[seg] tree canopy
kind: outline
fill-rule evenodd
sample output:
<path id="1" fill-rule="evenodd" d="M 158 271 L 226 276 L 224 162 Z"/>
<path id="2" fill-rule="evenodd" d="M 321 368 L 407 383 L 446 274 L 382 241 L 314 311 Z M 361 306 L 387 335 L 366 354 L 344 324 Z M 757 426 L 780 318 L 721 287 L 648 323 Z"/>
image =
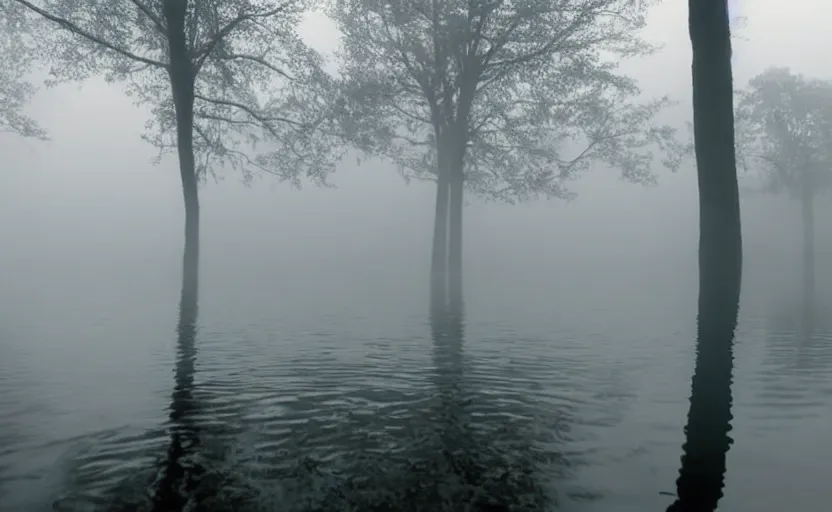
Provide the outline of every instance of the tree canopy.
<path id="1" fill-rule="evenodd" d="M 737 150 L 740 163 L 746 172 L 760 178 L 764 190 L 771 192 L 786 192 L 794 196 L 800 196 L 804 178 L 809 178 L 812 188 L 828 187 L 832 182 L 832 151 L 829 144 L 832 139 L 832 82 L 806 78 L 785 68 L 770 68 L 750 80 L 748 86 L 740 92 L 737 107 Z"/>
<path id="2" fill-rule="evenodd" d="M 34 55 L 31 37 L 27 37 L 24 29 L 25 17 L 23 11 L 16 5 L 6 0 L 0 0 L 0 131 L 15 133 L 25 137 L 46 138 L 46 132 L 32 119 L 23 113 L 24 108 L 35 92 L 35 87 L 26 78 L 32 67 Z"/>
<path id="3" fill-rule="evenodd" d="M 638 36 L 649 3 L 626 0 L 374 0 L 331 0 L 331 13 L 343 33 L 342 78 L 350 100 L 342 111 L 350 137 L 361 148 L 397 162 L 407 178 L 432 179 L 437 171 L 437 142 L 444 132 L 456 128 L 465 145 L 464 165 L 467 187 L 486 197 L 512 202 L 538 196 L 569 197 L 565 182 L 592 165 L 606 165 L 620 169 L 625 180 L 651 184 L 656 150 L 663 152 L 663 164 L 676 169 L 688 147 L 677 142 L 673 127 L 654 124 L 655 115 L 670 103 L 667 97 L 638 104 L 639 88 L 634 80 L 618 72 L 617 59 L 646 54 L 654 49 Z"/>
<path id="4" fill-rule="evenodd" d="M 335 146 L 325 134 L 326 114 L 330 99 L 329 77 L 321 70 L 321 57 L 303 43 L 295 29 L 308 6 L 306 0 L 265 1 L 261 0 L 3 0 L 24 6 L 40 21 L 33 28 L 40 50 L 40 57 L 51 64 L 50 83 L 83 79 L 97 75 L 126 84 L 127 93 L 153 110 L 144 138 L 164 152 L 176 148 L 176 121 L 169 77 L 174 67 L 168 51 L 170 30 L 164 10 L 171 1 L 186 4 L 185 26 L 173 28 L 184 33 L 188 67 L 194 82 L 194 146 L 200 178 L 214 171 L 214 164 L 227 164 L 242 171 L 248 179 L 258 170 L 296 181 L 303 172 L 322 182 L 332 165 Z M 252 155 L 259 144 L 267 149 Z"/>

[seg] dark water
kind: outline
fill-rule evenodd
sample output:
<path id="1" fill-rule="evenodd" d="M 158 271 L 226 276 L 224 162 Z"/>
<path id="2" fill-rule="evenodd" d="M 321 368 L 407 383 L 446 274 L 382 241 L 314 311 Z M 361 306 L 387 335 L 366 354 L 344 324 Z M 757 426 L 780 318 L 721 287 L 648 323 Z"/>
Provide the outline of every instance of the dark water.
<path id="1" fill-rule="evenodd" d="M 422 295 L 376 286 L 375 297 L 359 290 L 301 296 L 291 281 L 277 287 L 256 284 L 260 276 L 222 281 L 206 271 L 193 345 L 176 337 L 178 291 L 160 276 L 142 281 L 100 267 L 71 275 L 52 275 L 49 294 L 13 281 L 0 324 L 0 433 L 0 510 L 132 510 L 152 504 L 151 488 L 164 482 L 173 426 L 180 437 L 176 462 L 202 481 L 193 490 L 207 510 L 469 510 L 551 510 L 665 510 L 675 491 L 694 360 L 696 291 L 689 281 L 645 281 L 643 275 L 621 276 L 592 285 L 564 278 L 559 287 L 518 282 L 513 289 L 494 279 L 490 294 L 472 285 L 464 318 L 429 319 Z M 797 293 L 775 280 L 747 278 L 744 289 L 734 355 L 733 416 L 723 511 L 824 510 L 832 494 L 824 476 L 832 470 L 832 446 L 827 442 L 832 416 L 832 330 L 821 314 L 807 331 Z M 113 278 L 103 283 L 90 278 L 103 272 Z"/>

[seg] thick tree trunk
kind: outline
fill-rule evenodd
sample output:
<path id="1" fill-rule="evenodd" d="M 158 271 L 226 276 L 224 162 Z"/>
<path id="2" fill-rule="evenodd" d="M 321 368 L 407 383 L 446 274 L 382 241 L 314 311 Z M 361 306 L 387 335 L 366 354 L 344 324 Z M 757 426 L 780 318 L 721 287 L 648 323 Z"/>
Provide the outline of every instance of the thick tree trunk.
<path id="1" fill-rule="evenodd" d="M 449 183 L 447 170 L 444 162 L 444 156 L 440 155 L 440 164 L 438 169 L 434 226 L 433 233 L 430 286 L 430 304 L 431 314 L 441 315 L 447 306 L 447 281 L 448 219 Z"/>
<path id="2" fill-rule="evenodd" d="M 811 176 L 804 174 L 803 179 L 801 199 L 802 223 L 803 282 L 804 304 L 804 319 L 808 329 L 814 318 L 815 298 L 815 240 L 814 195 Z"/>
<path id="3" fill-rule="evenodd" d="M 739 200 L 734 147 L 733 94 L 730 35 L 728 21 L 727 0 L 689 0 L 690 32 L 693 50 L 693 83 L 694 129 L 699 188 L 700 219 L 699 268 L 699 305 L 696 363 L 680 473 L 677 482 L 678 500 L 667 510 L 678 511 L 714 511 L 722 495 L 727 451 L 730 445 L 731 387 L 733 360 L 732 348 L 737 318 L 741 283 L 742 249 Z"/>
<path id="4" fill-rule="evenodd" d="M 448 265 L 449 307 L 451 311 L 461 311 L 463 306 L 463 221 L 464 177 L 460 165 L 455 165 L 450 178 L 450 201 L 449 224 Z"/>
<path id="5" fill-rule="evenodd" d="M 199 444 L 198 430 L 193 423 L 195 405 L 192 395 L 196 349 L 195 342 L 198 296 L 199 245 L 199 209 L 198 186 L 193 143 L 194 99 L 194 68 L 185 35 L 185 24 L 187 0 L 167 0 L 164 4 L 164 15 L 167 23 L 170 66 L 169 75 L 176 119 L 178 157 L 185 209 L 185 237 L 179 319 L 177 328 L 178 340 L 175 386 L 170 409 L 171 435 L 167 461 L 158 484 L 154 505 L 155 510 L 183 510 L 191 494 L 196 490 L 202 470 L 189 460 Z"/>

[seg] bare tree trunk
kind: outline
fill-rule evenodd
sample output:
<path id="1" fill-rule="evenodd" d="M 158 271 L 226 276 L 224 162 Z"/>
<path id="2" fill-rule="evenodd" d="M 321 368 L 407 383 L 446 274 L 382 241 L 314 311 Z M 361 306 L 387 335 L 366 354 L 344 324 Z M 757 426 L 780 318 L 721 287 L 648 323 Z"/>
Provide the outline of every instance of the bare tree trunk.
<path id="1" fill-rule="evenodd" d="M 451 311 L 462 311 L 464 298 L 463 283 L 463 231 L 464 185 L 465 178 L 464 164 L 469 132 L 468 122 L 477 82 L 475 78 L 477 74 L 475 62 L 468 62 L 468 71 L 464 75 L 459 95 L 459 106 L 456 119 L 450 133 L 449 147 L 451 148 L 450 177 L 449 254 L 449 304 Z"/>
<path id="2" fill-rule="evenodd" d="M 727 453 L 732 442 L 728 434 L 731 428 L 733 345 L 741 286 L 742 258 L 741 224 L 734 144 L 733 94 L 730 35 L 728 20 L 727 0 L 689 0 L 689 26 L 693 52 L 692 76 L 693 80 L 694 129 L 698 175 L 700 212 L 699 270 L 699 304 L 696 365 L 692 382 L 691 399 L 680 471 L 677 481 L 677 501 L 667 510 L 703 512 L 715 510 L 722 496 Z"/>
<path id="3" fill-rule="evenodd" d="M 446 158 L 444 149 L 439 148 L 439 163 L 438 168 L 434 226 L 432 250 L 430 288 L 430 303 L 432 313 L 445 311 L 447 304 L 447 279 L 448 221 L 449 179 L 447 166 L 445 162 Z"/>
<path id="4" fill-rule="evenodd" d="M 449 306 L 452 311 L 461 311 L 463 306 L 463 210 L 464 188 L 464 177 L 460 163 L 456 161 L 450 179 L 450 204 L 449 227 L 449 243 L 448 256 L 449 264 L 448 271 L 449 293 Z"/>
<path id="5" fill-rule="evenodd" d="M 801 208 L 802 212 L 802 227 L 803 237 L 802 241 L 803 263 L 804 319 L 807 329 L 814 319 L 815 297 L 815 229 L 814 206 L 814 192 L 810 175 L 804 173 L 802 180 Z"/>
<path id="6" fill-rule="evenodd" d="M 198 187 L 193 142 L 194 108 L 194 71 L 186 41 L 185 20 L 187 0 L 170 0 L 165 2 L 164 14 L 167 21 L 170 58 L 170 66 L 169 73 L 175 110 L 177 130 L 177 148 L 185 208 L 185 248 L 183 262 L 183 280 L 192 283 L 187 286 L 195 288 L 198 277 L 199 251 L 199 208 Z"/>
<path id="7" fill-rule="evenodd" d="M 178 156 L 185 208 L 185 237 L 179 319 L 177 330 L 178 347 L 174 390 L 170 409 L 171 435 L 167 461 L 158 484 L 154 504 L 154 510 L 183 510 L 198 484 L 202 469 L 191 463 L 190 458 L 199 444 L 198 432 L 193 423 L 195 405 L 192 396 L 196 349 L 195 342 L 198 296 L 199 242 L 199 207 L 198 188 L 193 141 L 194 70 L 186 39 L 185 23 L 187 0 L 167 0 L 164 4 L 164 15 L 167 23 L 170 62 L 169 75 L 176 118 Z"/>

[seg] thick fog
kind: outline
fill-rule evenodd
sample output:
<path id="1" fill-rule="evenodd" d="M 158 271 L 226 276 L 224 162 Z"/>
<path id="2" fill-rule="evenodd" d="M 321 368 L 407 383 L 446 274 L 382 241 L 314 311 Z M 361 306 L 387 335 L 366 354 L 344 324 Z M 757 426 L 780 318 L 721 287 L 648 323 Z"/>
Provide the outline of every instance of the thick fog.
<path id="1" fill-rule="evenodd" d="M 7 136 L 0 139 L 4 159 L 0 203 L 4 245 L 3 266 L 13 289 L 25 294 L 30 279 L 49 275 L 58 290 L 62 279 L 89 278 L 91 287 L 112 285 L 111 279 L 120 279 L 130 288 L 157 282 L 177 283 L 183 216 L 177 163 L 171 154 L 153 166 L 155 151 L 139 138 L 147 113 L 133 105 L 118 86 L 95 80 L 41 91 L 31 106 L 31 114 L 48 128 L 53 139 L 46 144 Z M 233 171 L 218 171 L 224 180 L 203 186 L 203 266 L 205 298 L 215 288 L 229 294 L 263 286 L 292 301 L 319 303 L 347 288 L 356 294 L 383 291 L 391 296 L 420 296 L 426 283 L 433 210 L 433 185 L 426 183 L 405 184 L 392 164 L 371 160 L 359 165 L 349 156 L 331 179 L 336 188 L 321 189 L 307 183 L 301 191 L 265 175 L 246 189 Z M 621 181 L 615 171 L 588 172 L 571 184 L 579 196 L 573 201 L 552 200 L 516 205 L 490 204 L 469 196 L 465 213 L 466 292 L 469 302 L 484 294 L 510 294 L 519 308 L 545 308 L 537 295 L 562 286 L 564 293 L 578 285 L 590 293 L 610 293 L 609 286 L 631 286 L 643 281 L 681 280 L 693 285 L 696 271 L 697 211 L 695 168 L 691 158 L 675 175 L 658 167 L 658 186 L 645 188 Z M 814 77 L 825 78 L 830 74 L 820 50 L 829 43 L 822 2 L 802 0 L 782 9 L 772 1 L 734 2 L 736 15 L 744 18 L 734 34 L 734 75 L 737 88 L 770 65 L 782 65 Z M 664 115 L 683 129 L 690 116 L 690 53 L 685 4 L 667 2 L 655 9 L 646 31 L 651 41 L 665 45 L 656 55 L 623 65 L 638 79 L 646 97 L 669 94 L 679 105 Z M 794 245 L 789 230 L 799 208 L 785 199 L 744 195 L 746 265 Z M 331 51 L 335 38 L 332 25 L 314 17 L 303 27 L 315 48 Z M 819 260 L 823 260 L 825 225 L 819 222 Z M 358 308 L 358 296 L 348 306 Z"/>
<path id="2" fill-rule="evenodd" d="M 149 112 L 133 103 L 120 86 L 98 79 L 39 91 L 28 110 L 49 131 L 51 140 L 45 143 L 0 133 L 0 336 L 19 341 L 3 345 L 0 367 L 21 369 L 19 378 L 35 387 L 52 387 L 42 405 L 51 419 L 31 428 L 68 436 L 124 425 L 121 409 L 155 411 L 158 396 L 170 392 L 169 370 L 146 371 L 161 358 L 173 362 L 174 330 L 182 268 L 183 221 L 182 188 L 174 154 L 152 164 L 156 151 L 139 137 Z M 664 487 L 672 487 L 687 407 L 696 318 L 698 221 L 696 169 L 692 157 L 675 174 L 656 166 L 658 184 L 648 187 L 627 183 L 613 170 L 591 170 L 570 184 L 577 198 L 506 205 L 467 196 L 464 217 L 465 295 L 470 338 L 520 330 L 526 338 L 585 336 L 600 347 L 604 363 L 586 366 L 586 372 L 602 372 L 610 393 L 643 397 L 658 417 L 670 416 L 674 437 L 662 466 Z M 209 178 L 201 192 L 200 320 L 205 331 L 228 344 L 217 353 L 231 361 L 253 346 L 284 343 L 302 348 L 302 338 L 286 333 L 316 333 L 337 318 L 340 336 L 396 337 L 422 328 L 414 318 L 426 315 L 435 189 L 433 183 L 405 182 L 392 164 L 351 154 L 338 167 L 327 189 L 306 182 L 299 190 L 266 174 L 245 187 L 235 171 L 217 169 L 220 181 Z M 821 0 L 735 0 L 733 13 L 743 18 L 733 31 L 734 86 L 738 89 L 769 66 L 783 66 L 815 78 L 832 79 L 826 48 L 832 47 L 832 6 Z M 776 289 L 762 300 L 781 305 L 800 295 L 800 205 L 785 198 L 743 192 L 744 290 Z M 662 115 L 687 135 L 686 123 L 691 120 L 691 55 L 686 2 L 664 2 L 652 13 L 646 30 L 649 40 L 664 45 L 655 55 L 622 64 L 643 88 L 644 98 L 668 94 L 679 104 Z M 823 195 L 817 202 L 817 293 L 828 298 L 832 280 L 827 263 L 832 252 L 829 198 Z M 812 460 L 801 471 L 802 490 L 786 488 L 782 511 L 802 492 L 805 499 L 822 499 L 826 490 Z M 647 442 L 636 419 L 609 433 L 608 444 L 628 453 Z M 336 40 L 332 25 L 312 16 L 302 28 L 313 46 L 330 52 Z M 655 374 L 639 373 L 618 382 L 628 350 L 668 365 Z M 611 484 L 627 511 L 627 498 L 640 493 L 656 495 L 660 489 L 638 489 L 645 479 L 618 472 L 619 484 Z M 737 470 L 725 493 L 746 505 L 760 482 Z M 625 344 L 647 325 L 652 339 L 684 333 L 688 338 L 654 349 Z M 754 458 L 760 446 L 751 441 L 735 448 L 744 464 L 765 464 L 766 457 Z M 737 348 L 738 373 L 745 371 L 742 358 L 761 359 L 751 341 Z M 611 462 L 597 470 L 605 482 L 626 464 Z M 828 448 L 795 445 L 794 450 L 808 457 L 817 450 L 832 458 Z M 754 394 L 750 386 L 735 392 L 737 402 Z M 686 359 L 671 359 L 683 345 Z"/>

